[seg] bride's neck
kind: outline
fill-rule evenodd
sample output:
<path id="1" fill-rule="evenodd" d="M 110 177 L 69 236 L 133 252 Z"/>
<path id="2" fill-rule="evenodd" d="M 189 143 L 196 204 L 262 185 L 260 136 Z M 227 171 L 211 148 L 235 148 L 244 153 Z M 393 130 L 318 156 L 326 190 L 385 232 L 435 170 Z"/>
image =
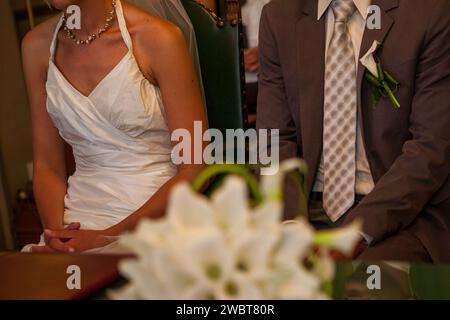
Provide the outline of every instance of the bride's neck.
<path id="1" fill-rule="evenodd" d="M 105 20 L 112 8 L 112 0 L 79 0 L 77 3 L 80 9 L 81 15 L 81 30 L 79 30 L 79 33 L 84 34 L 90 34 L 96 31 L 99 27 L 103 27 Z"/>

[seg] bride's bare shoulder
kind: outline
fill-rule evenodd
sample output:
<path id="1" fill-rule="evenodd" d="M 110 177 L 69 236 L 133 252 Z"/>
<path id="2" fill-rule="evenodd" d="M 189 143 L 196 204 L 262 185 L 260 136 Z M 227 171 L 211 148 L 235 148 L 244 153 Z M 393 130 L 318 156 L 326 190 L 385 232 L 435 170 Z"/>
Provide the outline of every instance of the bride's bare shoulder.
<path id="1" fill-rule="evenodd" d="M 22 51 L 24 55 L 32 55 L 35 60 L 41 60 L 43 61 L 48 60 L 50 53 L 50 47 L 53 36 L 59 19 L 59 15 L 56 15 L 41 23 L 29 31 L 25 36 L 22 41 Z"/>
<path id="2" fill-rule="evenodd" d="M 151 47 L 154 49 L 167 46 L 174 45 L 181 42 L 184 44 L 184 38 L 182 32 L 175 24 L 151 14 L 132 4 L 128 3 L 124 6 L 124 11 L 127 22 L 128 29 L 134 41 L 136 41 L 138 45 L 143 45 L 148 48 Z"/>

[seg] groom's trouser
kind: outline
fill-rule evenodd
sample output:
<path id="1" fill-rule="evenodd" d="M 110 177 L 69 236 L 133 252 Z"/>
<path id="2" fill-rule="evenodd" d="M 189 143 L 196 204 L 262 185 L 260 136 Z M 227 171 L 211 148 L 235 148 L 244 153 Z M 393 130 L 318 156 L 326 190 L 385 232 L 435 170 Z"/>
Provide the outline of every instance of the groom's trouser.
<path id="1" fill-rule="evenodd" d="M 427 251 L 418 238 L 417 238 L 407 230 L 403 230 L 397 234 L 383 240 L 367 248 L 357 259 L 365 261 L 374 261 L 387 260 L 394 261 L 417 262 L 431 262 L 431 259 Z M 322 194 L 313 192 L 310 197 L 309 212 L 309 220 L 316 229 L 324 229 L 338 227 L 341 225 L 345 217 L 345 215 L 337 221 L 333 223 L 329 218 L 323 208 Z M 364 197 L 358 195 L 355 198 L 355 207 Z"/>

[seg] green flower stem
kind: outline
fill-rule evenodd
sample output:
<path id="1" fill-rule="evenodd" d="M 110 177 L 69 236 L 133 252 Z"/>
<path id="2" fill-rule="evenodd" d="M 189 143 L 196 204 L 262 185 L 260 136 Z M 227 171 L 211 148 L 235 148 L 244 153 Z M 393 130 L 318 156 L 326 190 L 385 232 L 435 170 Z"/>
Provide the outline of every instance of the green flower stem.
<path id="1" fill-rule="evenodd" d="M 246 166 L 234 164 L 217 164 L 209 166 L 200 173 L 193 182 L 192 185 L 193 189 L 198 192 L 203 188 L 210 179 L 220 174 L 235 174 L 241 176 L 245 181 L 248 186 L 251 193 L 255 199 L 257 204 L 258 204 L 263 200 L 263 196 L 259 186 L 258 182 L 255 177 L 251 174 L 250 170 Z"/>
<path id="2" fill-rule="evenodd" d="M 385 70 L 384 73 L 384 75 L 386 79 L 387 80 L 396 86 L 398 86 L 400 84 L 390 73 Z"/>
<path id="3" fill-rule="evenodd" d="M 399 102 L 393 93 L 391 89 L 386 81 L 382 81 L 381 83 L 386 92 L 388 96 L 395 108 L 400 108 L 400 104 Z"/>
<path id="4" fill-rule="evenodd" d="M 385 80 L 388 84 L 391 89 L 392 92 L 395 93 L 398 91 L 399 83 L 399 82 L 392 77 L 387 71 L 384 71 L 385 75 Z"/>
<path id="5" fill-rule="evenodd" d="M 382 82 L 384 81 L 384 73 L 380 62 L 378 60 L 376 63 L 378 78 L 379 81 Z"/>
<path id="6" fill-rule="evenodd" d="M 376 77 L 373 76 L 370 72 L 366 72 L 366 79 L 373 85 L 380 88 L 381 84 Z"/>

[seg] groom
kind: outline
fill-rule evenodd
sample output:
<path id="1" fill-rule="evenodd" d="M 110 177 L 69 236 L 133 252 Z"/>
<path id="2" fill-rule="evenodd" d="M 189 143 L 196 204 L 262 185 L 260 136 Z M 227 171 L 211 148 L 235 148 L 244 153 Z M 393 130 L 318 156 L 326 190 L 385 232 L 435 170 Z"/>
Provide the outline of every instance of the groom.
<path id="1" fill-rule="evenodd" d="M 326 228 L 348 223 L 356 219 L 364 221 L 361 241 L 355 256 L 363 260 L 390 260 L 450 262 L 450 0 L 274 0 L 263 9 L 260 31 L 260 80 L 257 116 L 257 126 L 261 129 L 280 129 L 280 158 L 303 157 L 309 166 L 306 184 L 309 195 L 309 219 L 317 228 Z M 376 40 L 384 44 L 375 52 L 382 65 L 401 85 L 395 93 L 401 107 L 397 109 L 388 97 L 382 96 L 377 103 L 373 98 L 374 86 L 365 79 L 367 71 L 359 61 Z M 366 27 L 368 5 L 377 5 L 381 10 L 381 29 L 371 29 Z M 295 211 L 295 190 L 289 187 L 286 193 L 288 219 Z"/>

